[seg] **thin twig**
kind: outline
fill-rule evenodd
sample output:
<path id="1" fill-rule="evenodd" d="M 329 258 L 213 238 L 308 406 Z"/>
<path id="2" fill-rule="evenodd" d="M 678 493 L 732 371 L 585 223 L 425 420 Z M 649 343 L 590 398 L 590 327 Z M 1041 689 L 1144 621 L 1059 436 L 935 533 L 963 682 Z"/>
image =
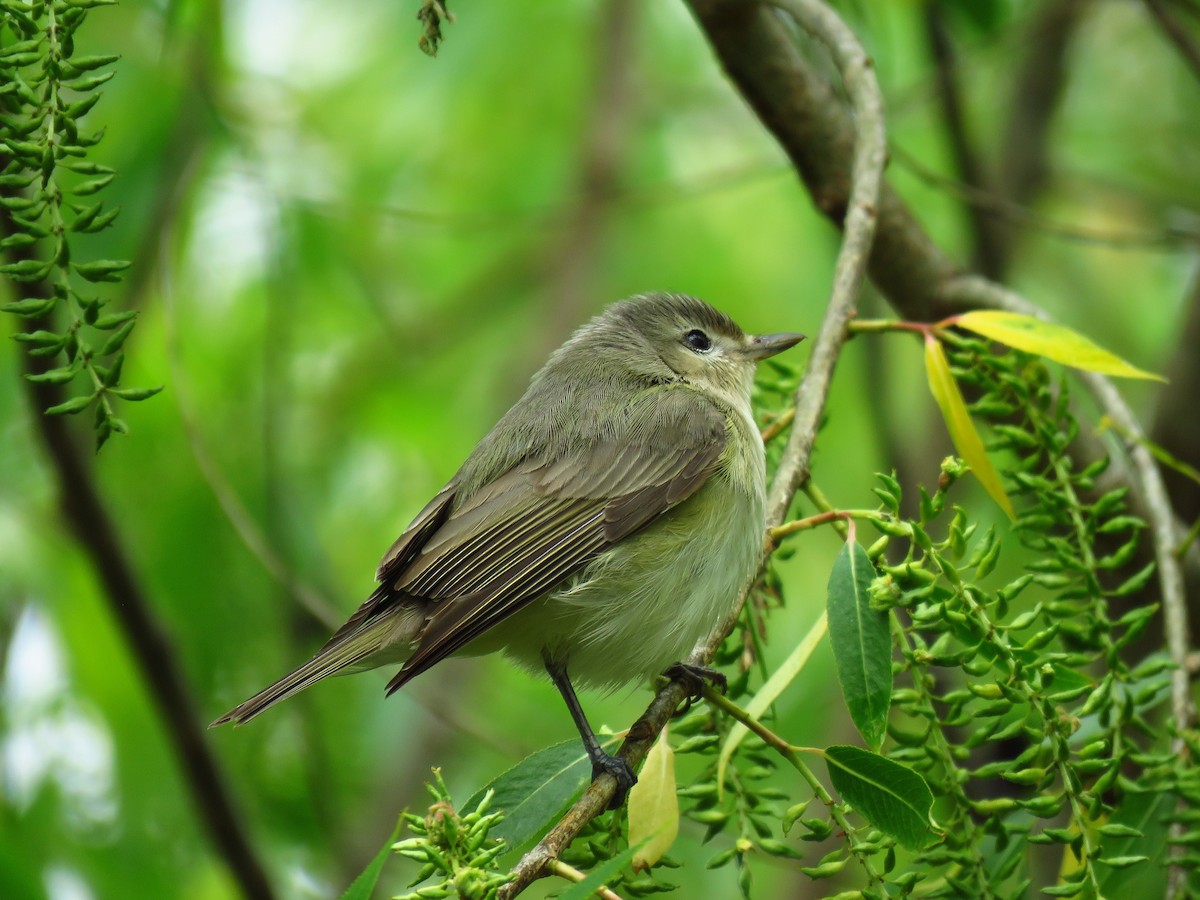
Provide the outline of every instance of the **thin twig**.
<path id="1" fill-rule="evenodd" d="M 890 147 L 892 157 L 898 166 L 902 166 L 923 182 L 961 200 L 972 207 L 988 212 L 992 216 L 1041 234 L 1071 242 L 1120 250 L 1190 250 L 1200 243 L 1200 232 L 1188 225 L 1168 226 L 1156 231 L 1117 231 L 1093 228 L 1050 218 L 1021 203 L 942 175 L 893 143 Z"/>
<path id="2" fill-rule="evenodd" d="M 583 872 L 560 860 L 554 859 L 547 864 L 548 874 L 553 874 L 575 883 L 582 882 L 586 876 Z M 601 885 L 592 893 L 603 900 L 621 900 L 623 899 L 606 885 Z"/>
<path id="3" fill-rule="evenodd" d="M 850 31 L 832 11 L 814 0 L 777 0 L 776 5 L 828 46 L 842 74 L 860 134 L 854 146 L 853 182 L 845 215 L 845 236 L 837 262 L 831 299 L 805 375 L 796 392 L 796 418 L 768 497 L 767 525 L 772 528 L 782 522 L 796 490 L 807 475 L 813 441 L 825 405 L 832 376 L 865 275 L 876 223 L 876 211 L 886 152 L 882 102 L 870 60 Z M 536 846 L 524 855 L 512 871 L 513 881 L 502 888 L 500 897 L 510 900 L 545 873 L 546 867 L 578 834 L 585 825 L 606 809 L 617 785 L 610 775 L 602 775 L 591 784 L 582 797 Z M 635 723 L 618 755 L 634 766 L 642 761 L 660 730 L 684 699 L 685 687 L 672 681 L 659 691 L 642 717 Z M 735 607 L 717 629 L 694 649 L 686 662 L 702 665 L 710 661 L 727 634 L 733 629 L 758 573 L 741 588 Z M 764 544 L 764 564 L 769 551 Z"/>

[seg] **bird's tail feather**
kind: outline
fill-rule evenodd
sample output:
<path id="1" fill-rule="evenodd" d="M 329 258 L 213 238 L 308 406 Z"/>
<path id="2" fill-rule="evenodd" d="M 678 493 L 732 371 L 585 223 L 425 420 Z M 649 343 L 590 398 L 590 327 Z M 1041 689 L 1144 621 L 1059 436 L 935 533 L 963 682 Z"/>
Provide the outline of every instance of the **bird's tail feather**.
<path id="1" fill-rule="evenodd" d="M 337 642 L 323 648 L 311 659 L 212 722 L 210 728 L 230 721 L 241 725 L 275 704 L 304 690 L 320 680 L 343 671 L 378 652 L 383 644 L 381 632 L 385 623 L 378 620 L 369 626 L 365 627 Z"/>

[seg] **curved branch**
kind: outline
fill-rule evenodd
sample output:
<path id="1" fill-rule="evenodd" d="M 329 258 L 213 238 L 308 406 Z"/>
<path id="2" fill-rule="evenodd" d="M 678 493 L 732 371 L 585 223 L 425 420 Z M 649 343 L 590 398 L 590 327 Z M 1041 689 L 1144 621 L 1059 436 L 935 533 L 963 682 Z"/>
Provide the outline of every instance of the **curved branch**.
<path id="1" fill-rule="evenodd" d="M 829 8 L 813 0 L 772 0 L 802 26 L 828 46 L 842 75 L 860 133 L 853 150 L 852 184 L 845 210 L 845 235 L 837 261 L 831 297 L 805 376 L 796 392 L 796 418 L 770 491 L 767 509 L 768 529 L 782 523 L 793 495 L 808 474 L 809 459 L 836 362 L 846 338 L 846 323 L 853 314 L 865 274 L 875 230 L 886 148 L 881 97 L 870 60 L 851 32 Z M 545 873 L 547 867 L 592 819 L 604 812 L 616 788 L 615 779 L 606 774 L 595 780 L 571 809 L 532 850 L 525 854 L 512 871 L 513 880 L 501 890 L 500 897 L 510 900 Z M 659 732 L 684 699 L 685 689 L 677 682 L 670 682 L 658 692 L 646 711 L 632 727 L 618 755 L 635 767 L 644 759 Z M 701 665 L 708 663 L 736 623 L 741 609 L 758 578 L 758 572 L 742 586 L 735 606 L 721 625 L 693 650 L 686 662 Z M 773 549 L 769 541 L 765 544 L 760 569 Z"/>

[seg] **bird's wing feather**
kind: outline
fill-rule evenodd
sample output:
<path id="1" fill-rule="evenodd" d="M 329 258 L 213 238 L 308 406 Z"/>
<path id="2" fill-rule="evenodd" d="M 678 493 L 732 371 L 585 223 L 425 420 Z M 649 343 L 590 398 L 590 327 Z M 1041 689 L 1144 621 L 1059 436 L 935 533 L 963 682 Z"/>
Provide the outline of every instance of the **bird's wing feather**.
<path id="1" fill-rule="evenodd" d="M 668 389 L 631 406 L 605 436 L 574 453 L 550 461 L 533 454 L 450 513 L 402 571 L 395 571 L 386 586 L 396 597 L 420 597 L 433 602 L 432 613 L 415 652 L 388 686 L 393 691 L 579 570 L 601 552 L 693 494 L 714 471 L 726 448 L 725 416 L 705 397 L 689 389 Z"/>

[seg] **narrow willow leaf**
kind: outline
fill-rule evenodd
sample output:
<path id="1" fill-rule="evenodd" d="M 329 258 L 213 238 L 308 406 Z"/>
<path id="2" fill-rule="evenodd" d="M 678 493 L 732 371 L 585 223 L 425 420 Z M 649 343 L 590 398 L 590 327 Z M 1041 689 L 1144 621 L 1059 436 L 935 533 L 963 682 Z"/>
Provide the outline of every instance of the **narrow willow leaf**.
<path id="1" fill-rule="evenodd" d="M 925 847 L 933 837 L 930 814 L 933 798 L 924 780 L 914 771 L 881 755 L 856 747 L 835 744 L 824 751 L 830 779 L 842 798 L 873 825 L 893 837 L 905 847 L 915 850 Z"/>
<path id="2" fill-rule="evenodd" d="M 1178 800 L 1176 795 L 1159 792 L 1133 793 L 1125 796 L 1105 827 L 1124 826 L 1125 830 L 1133 833 L 1126 837 L 1106 835 L 1103 852 L 1111 858 L 1146 856 L 1150 858 L 1147 864 L 1128 867 L 1110 867 L 1100 872 L 1100 884 L 1104 897 L 1135 896 L 1162 896 L 1163 866 L 1168 850 L 1168 819 Z"/>
<path id="3" fill-rule="evenodd" d="M 754 719 L 761 717 L 804 668 L 812 653 L 827 633 L 828 614 L 823 612 L 801 641 L 746 705 L 746 712 Z M 719 753 L 716 777 L 719 798 L 723 793 L 725 775 L 730 759 L 749 731 L 741 722 L 735 722 L 732 727 Z"/>
<path id="4" fill-rule="evenodd" d="M 650 868 L 658 862 L 670 848 L 678 834 L 679 814 L 674 756 L 665 727 L 648 753 L 638 776 L 638 780 L 630 790 L 628 800 L 628 842 L 639 847 L 633 858 L 632 866 L 635 871 Z"/>
<path id="5" fill-rule="evenodd" d="M 82 395 L 70 399 L 62 403 L 50 407 L 45 410 L 45 415 L 76 414 L 87 408 L 92 401 L 94 395 Z"/>
<path id="6" fill-rule="evenodd" d="M 107 356 L 120 350 L 124 343 L 131 333 L 135 325 L 135 320 L 131 319 L 124 324 L 119 329 L 109 336 L 97 353 L 98 356 Z"/>
<path id="7" fill-rule="evenodd" d="M 569 740 L 535 752 L 495 779 L 475 794 L 463 808 L 474 810 L 489 789 L 495 791 L 491 806 L 505 811 L 506 817 L 489 833 L 494 837 L 502 838 L 514 849 L 521 847 L 545 831 L 575 799 L 591 780 L 591 764 L 579 741 Z M 603 741 L 604 748 L 609 749 L 617 743 L 617 737 Z"/>
<path id="8" fill-rule="evenodd" d="M 91 282 L 114 281 L 120 280 L 117 274 L 131 267 L 131 262 L 123 260 L 99 260 L 88 263 L 82 263 L 74 264 L 73 268 L 82 277 Z"/>
<path id="9" fill-rule="evenodd" d="M 125 400 L 133 402 L 146 400 L 158 394 L 163 390 L 163 385 L 147 388 L 112 388 L 108 392 Z"/>
<path id="10" fill-rule="evenodd" d="M 869 589 L 876 572 L 863 548 L 851 537 L 839 554 L 829 580 L 827 604 L 829 633 L 842 690 L 853 721 L 868 745 L 875 748 L 880 747 L 885 733 L 892 688 L 892 652 L 888 614 L 870 608 Z"/>
<path id="11" fill-rule="evenodd" d="M 49 312 L 55 305 L 57 301 L 53 299 L 37 298 L 28 298 L 7 303 L 0 307 L 5 312 L 11 313 L 19 316 L 33 318 Z"/>
<path id="12" fill-rule="evenodd" d="M 1025 352 L 1048 358 L 1068 366 L 1118 377 L 1136 378 L 1166 381 L 1162 376 L 1139 369 L 1070 328 L 1021 314 L 996 310 L 976 310 L 949 319 L 946 324 L 953 324 Z"/>
<path id="13" fill-rule="evenodd" d="M 385 864 L 392 854 L 392 846 L 398 839 L 401 829 L 401 822 L 398 821 L 392 832 L 391 836 L 367 866 L 341 895 L 340 900 L 370 900 Z"/>
<path id="14" fill-rule="evenodd" d="M 1015 511 L 985 450 L 981 439 L 971 420 L 964 401 L 952 374 L 941 343 L 927 334 L 925 345 L 925 360 L 930 390 L 943 415 L 954 445 L 988 493 L 1011 519 L 1015 519 Z"/>
<path id="15" fill-rule="evenodd" d="M 598 865 L 582 880 L 572 885 L 565 891 L 558 895 L 558 900 L 593 900 L 598 890 L 630 863 L 636 852 L 640 849 L 640 845 L 633 845 L 616 855 L 604 861 Z"/>

